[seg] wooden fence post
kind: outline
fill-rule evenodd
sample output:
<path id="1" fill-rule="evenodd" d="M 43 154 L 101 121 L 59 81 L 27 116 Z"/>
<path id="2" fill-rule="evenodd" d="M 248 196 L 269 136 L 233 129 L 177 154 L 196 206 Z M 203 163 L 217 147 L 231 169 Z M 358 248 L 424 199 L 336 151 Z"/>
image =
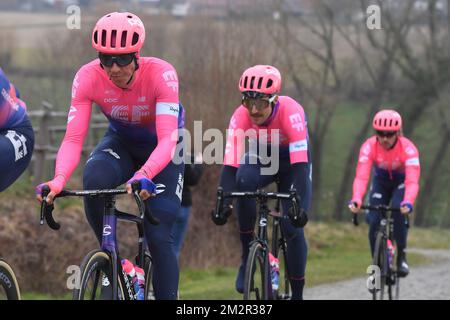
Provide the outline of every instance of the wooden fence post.
<path id="1" fill-rule="evenodd" d="M 46 101 L 42 101 L 43 111 L 39 124 L 39 132 L 38 136 L 36 140 L 37 144 L 34 151 L 35 156 L 34 171 L 34 178 L 33 182 L 35 186 L 43 182 L 47 178 L 46 171 L 46 155 L 47 153 L 50 135 L 49 130 L 49 125 L 51 118 L 51 112 L 53 108 L 51 104 Z"/>

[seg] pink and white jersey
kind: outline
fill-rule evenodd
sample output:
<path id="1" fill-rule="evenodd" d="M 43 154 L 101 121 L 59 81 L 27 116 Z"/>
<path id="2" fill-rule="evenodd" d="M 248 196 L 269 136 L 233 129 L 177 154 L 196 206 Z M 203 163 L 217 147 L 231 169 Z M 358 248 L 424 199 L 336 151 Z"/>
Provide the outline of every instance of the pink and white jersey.
<path id="1" fill-rule="evenodd" d="M 178 87 L 178 76 L 172 65 L 165 61 L 151 57 L 140 57 L 139 62 L 139 67 L 135 74 L 135 78 L 130 88 L 125 89 L 119 88 L 110 81 L 105 71 L 100 67 L 100 63 L 97 59 L 81 67 L 74 79 L 72 89 L 72 100 L 68 116 L 68 122 L 65 136 L 57 156 L 55 176 L 65 184 L 78 164 L 84 140 L 88 130 L 93 103 L 97 104 L 110 122 L 110 129 L 116 132 L 131 144 L 147 145 L 154 150 L 147 161 L 141 169 L 151 179 L 159 173 L 172 159 L 172 151 L 178 141 L 170 136 L 183 124 L 183 113 L 179 104 Z"/>
<path id="2" fill-rule="evenodd" d="M 395 182 L 404 182 L 405 188 L 404 202 L 409 202 L 413 205 L 418 193 L 420 172 L 419 152 L 413 143 L 408 139 L 402 136 L 399 137 L 394 147 L 389 150 L 385 150 L 378 141 L 376 135 L 367 140 L 362 146 L 360 150 L 355 179 L 353 185 L 353 200 L 361 202 L 364 196 L 371 172 L 372 166 L 374 164 L 374 174 L 375 178 Z"/>
<path id="3" fill-rule="evenodd" d="M 245 151 L 245 143 L 242 132 L 246 132 L 250 139 L 254 139 L 269 143 L 274 143 L 271 139 L 274 130 L 279 130 L 279 138 L 280 154 L 288 152 L 291 164 L 303 162 L 309 163 L 308 148 L 309 147 L 308 136 L 307 123 L 304 110 L 295 100 L 287 96 L 280 96 L 271 115 L 264 124 L 259 126 L 252 123 L 248 110 L 242 105 L 236 109 L 230 121 L 224 159 L 224 165 L 239 167 L 239 163 Z"/>

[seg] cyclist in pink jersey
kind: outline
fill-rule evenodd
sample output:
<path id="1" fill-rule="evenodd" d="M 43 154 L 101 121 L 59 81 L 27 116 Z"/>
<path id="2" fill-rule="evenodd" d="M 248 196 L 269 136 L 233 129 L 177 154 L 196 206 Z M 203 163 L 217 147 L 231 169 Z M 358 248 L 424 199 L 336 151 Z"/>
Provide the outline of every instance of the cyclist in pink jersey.
<path id="1" fill-rule="evenodd" d="M 394 235 L 398 248 L 397 268 L 399 276 L 407 276 L 409 272 L 405 251 L 407 243 L 407 229 L 405 216 L 413 211 L 413 205 L 418 193 L 420 172 L 419 152 L 413 143 L 401 134 L 402 122 L 400 114 L 393 110 L 380 110 L 373 119 L 373 127 L 377 134 L 365 141 L 360 150 L 356 174 L 353 184 L 353 195 L 348 207 L 353 214 L 357 214 L 361 205 L 373 167 L 373 179 L 369 199 L 371 205 L 384 204 L 399 208 L 401 212 L 394 213 Z M 369 240 L 373 256 L 376 233 L 379 226 L 380 217 L 378 213 L 370 211 L 367 217 L 369 224 Z"/>
<path id="2" fill-rule="evenodd" d="M 95 189 L 114 188 L 124 183 L 131 194 L 131 183 L 136 179 L 142 186 L 141 197 L 145 200 L 158 194 L 152 201 L 146 201 L 146 205 L 161 222 L 157 227 L 145 221 L 146 238 L 154 263 L 154 290 L 157 299 L 175 299 L 177 295 L 179 272 L 177 260 L 173 247 L 172 228 L 179 211 L 182 190 L 184 163 L 176 164 L 173 160 L 173 154 L 179 155 L 182 147 L 179 130 L 184 124 L 184 115 L 178 94 L 178 78 L 175 69 L 166 61 L 152 57 L 141 57 L 140 53 L 145 37 L 145 28 L 138 16 L 128 12 L 113 12 L 102 17 L 97 23 L 92 34 L 92 45 L 98 52 L 98 58 L 80 68 L 74 79 L 72 89 L 72 100 L 69 112 L 66 133 L 57 155 L 54 179 L 38 186 L 37 191 L 39 200 L 42 185 L 47 184 L 51 189 L 48 202 L 52 202 L 54 196 L 62 190 L 79 162 L 83 143 L 87 133 L 93 103 L 97 104 L 104 115 L 108 118 L 110 125 L 105 135 L 90 156 L 85 166 L 83 177 L 84 189 Z M 102 216 L 103 200 L 85 198 L 86 216 L 100 243 L 102 235 Z"/>
<path id="3" fill-rule="evenodd" d="M 220 184 L 224 191 L 254 191 L 278 180 L 280 187 L 280 192 L 289 192 L 292 186 L 298 191 L 301 210 L 301 218 L 298 225 L 293 226 L 289 219 L 283 219 L 281 226 L 288 242 L 287 260 L 289 272 L 289 278 L 292 290 L 292 299 L 302 299 L 306 268 L 307 246 L 304 235 L 303 227 L 307 222 L 307 212 L 310 206 L 311 196 L 311 159 L 306 115 L 301 105 L 288 96 L 279 96 L 281 85 L 281 74 L 275 67 L 266 65 L 258 65 L 245 70 L 239 81 L 239 90 L 243 94 L 242 103 L 236 110 L 231 118 L 229 127 L 223 167 Z M 237 204 L 237 210 L 240 237 L 242 248 L 242 258 L 235 285 L 238 292 L 243 293 L 245 266 L 249 251 L 249 245 L 254 237 L 254 229 L 256 217 L 256 206 L 255 201 L 247 199 L 238 199 Z M 278 152 L 271 150 L 277 154 L 270 154 L 271 159 L 279 162 L 278 170 L 274 173 L 264 173 L 263 169 L 268 167 L 267 162 L 263 161 L 265 155 L 262 151 L 263 146 L 278 145 Z M 249 139 L 261 143 L 255 155 L 252 150 L 244 154 L 244 141 L 241 137 L 241 132 L 249 131 Z M 217 220 L 213 211 L 213 221 L 217 224 L 224 224 L 232 209 L 232 204 L 228 200 L 221 209 L 221 213 L 217 216 L 224 217 Z M 289 201 L 282 201 L 283 212 L 288 213 L 291 208 Z M 278 141 L 271 141 L 276 136 L 280 137 Z"/>

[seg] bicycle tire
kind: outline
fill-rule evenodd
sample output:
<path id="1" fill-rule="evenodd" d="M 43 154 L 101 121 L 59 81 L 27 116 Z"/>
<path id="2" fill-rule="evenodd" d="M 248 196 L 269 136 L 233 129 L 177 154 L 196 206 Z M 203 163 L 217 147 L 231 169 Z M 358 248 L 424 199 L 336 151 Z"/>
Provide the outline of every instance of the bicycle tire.
<path id="1" fill-rule="evenodd" d="M 155 298 L 152 280 L 153 280 L 153 265 L 151 256 L 149 254 L 145 254 L 144 261 L 145 281 L 145 300 L 155 300 Z"/>
<path id="2" fill-rule="evenodd" d="M 380 274 L 379 273 L 380 279 L 379 283 L 381 288 L 376 288 L 372 290 L 372 296 L 373 300 L 383 300 L 387 275 L 387 252 L 386 241 L 384 235 L 380 232 L 378 232 L 375 244 L 375 247 L 373 259 L 373 265 L 379 266 Z"/>
<path id="3" fill-rule="evenodd" d="M 0 300 L 3 300 L 4 297 L 7 300 L 20 300 L 21 298 L 20 291 L 17 279 L 13 270 L 5 261 L 0 259 Z"/>
<path id="4" fill-rule="evenodd" d="M 89 290 L 91 294 L 90 296 L 90 300 L 112 300 L 112 290 L 108 291 L 109 290 L 101 291 L 103 285 L 107 280 L 111 285 L 112 273 L 112 264 L 110 256 L 105 252 L 99 249 L 90 252 L 84 258 L 80 268 L 80 276 L 79 289 L 75 289 L 73 293 L 73 300 L 85 300 L 85 294 L 88 293 L 88 286 L 91 275 L 95 276 L 92 290 Z M 119 275 L 118 284 L 118 296 L 119 300 L 125 299 L 125 296 L 122 283 Z M 100 285 L 100 291 L 99 288 L 99 283 Z M 106 279 L 103 277 L 106 276 Z"/>
<path id="5" fill-rule="evenodd" d="M 258 242 L 254 242 L 250 248 L 249 253 L 247 260 L 244 281 L 244 300 L 268 300 L 269 296 L 268 290 L 269 286 L 269 279 L 268 275 L 269 273 L 268 254 L 266 254 L 266 249 Z"/>

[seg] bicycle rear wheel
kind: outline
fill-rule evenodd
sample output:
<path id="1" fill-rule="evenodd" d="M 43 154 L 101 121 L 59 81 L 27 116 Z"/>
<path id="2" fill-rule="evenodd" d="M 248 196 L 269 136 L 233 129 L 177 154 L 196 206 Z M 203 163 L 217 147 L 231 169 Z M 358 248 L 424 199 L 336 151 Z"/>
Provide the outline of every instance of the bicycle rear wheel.
<path id="1" fill-rule="evenodd" d="M 93 250 L 84 259 L 80 267 L 81 273 L 80 278 L 79 289 L 75 289 L 73 295 L 74 300 L 113 300 L 112 281 L 112 262 L 110 256 L 105 252 L 101 250 Z M 125 296 L 122 284 L 119 276 L 118 283 L 118 296 L 119 300 L 125 299 Z"/>
<path id="2" fill-rule="evenodd" d="M 385 287 L 387 278 L 388 267 L 387 254 L 387 249 L 386 240 L 383 234 L 380 232 L 378 232 L 375 244 L 375 249 L 373 259 L 373 265 L 378 266 L 379 268 L 379 274 L 374 274 L 380 278 L 375 280 L 375 284 L 377 284 L 380 286 L 375 286 L 375 288 L 371 290 L 373 300 L 383 300 L 384 296 Z"/>
<path id="3" fill-rule="evenodd" d="M 19 287 L 16 277 L 12 269 L 5 261 L 0 259 L 0 300 L 19 300 L 21 299 Z"/>
<path id="4" fill-rule="evenodd" d="M 269 277 L 268 276 L 269 272 L 268 255 L 265 248 L 258 242 L 254 242 L 249 251 L 249 255 L 246 264 L 245 276 L 244 281 L 244 300 L 268 300 L 269 297 L 268 292 Z"/>

